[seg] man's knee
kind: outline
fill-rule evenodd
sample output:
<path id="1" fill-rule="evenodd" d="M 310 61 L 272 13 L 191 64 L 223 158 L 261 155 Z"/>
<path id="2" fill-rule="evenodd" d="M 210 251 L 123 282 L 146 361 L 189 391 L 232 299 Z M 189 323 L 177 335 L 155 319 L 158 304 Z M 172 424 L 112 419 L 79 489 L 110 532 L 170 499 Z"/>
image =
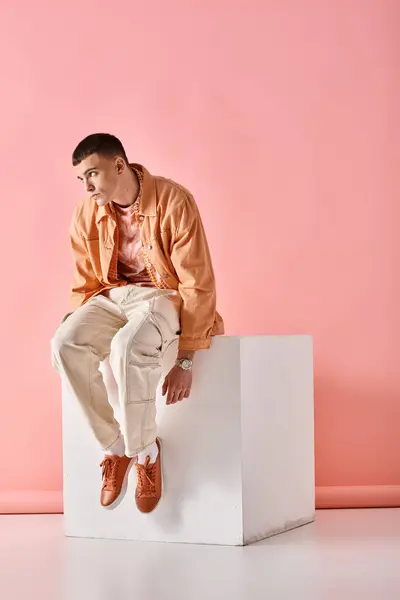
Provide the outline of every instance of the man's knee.
<path id="1" fill-rule="evenodd" d="M 64 344 L 64 340 L 62 336 L 62 331 L 60 334 L 61 325 L 56 331 L 53 337 L 50 342 L 51 350 L 51 360 L 53 368 L 59 371 L 59 358 L 62 351 L 62 348 Z"/>
<path id="2" fill-rule="evenodd" d="M 71 327 L 67 326 L 65 321 L 63 321 L 56 331 L 51 341 L 52 354 L 58 356 L 62 353 L 66 346 L 69 346 L 74 343 L 75 335 L 75 331 Z"/>
<path id="3" fill-rule="evenodd" d="M 114 337 L 111 343 L 111 348 L 110 359 L 113 361 L 119 357 L 124 356 L 128 353 L 141 355 L 145 357 L 155 357 L 159 355 L 162 349 L 162 338 L 159 329 L 150 321 L 145 321 L 136 331 L 132 331 L 129 327 L 125 327 L 118 332 Z"/>

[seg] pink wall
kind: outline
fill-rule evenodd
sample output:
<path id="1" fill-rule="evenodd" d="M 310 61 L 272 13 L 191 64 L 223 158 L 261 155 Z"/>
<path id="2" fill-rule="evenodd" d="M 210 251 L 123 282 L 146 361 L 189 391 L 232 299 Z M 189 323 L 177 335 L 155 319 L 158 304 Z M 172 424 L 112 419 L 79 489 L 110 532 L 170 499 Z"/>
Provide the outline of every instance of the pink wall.
<path id="1" fill-rule="evenodd" d="M 40 492 L 48 489 L 46 508 L 61 488 L 60 386 L 50 367 L 49 338 L 68 305 L 67 292 L 71 271 L 67 232 L 71 211 L 81 195 L 70 167 L 70 152 L 82 136 L 100 129 L 120 135 L 132 159 L 143 162 L 150 170 L 177 179 L 194 191 L 205 220 L 219 284 L 219 304 L 230 334 L 311 333 L 315 336 L 317 484 L 326 504 L 334 503 L 334 491 L 379 489 L 391 491 L 393 503 L 400 502 L 399 245 L 398 146 L 400 90 L 398 29 L 400 5 L 396 0 L 315 1 L 205 0 L 201 1 L 105 2 L 32 3 L 18 0 L 2 6 L 0 52 L 4 86 L 0 100 L 2 229 L 1 244 L 3 292 L 0 297 L 2 318 L 0 436 L 0 510 L 40 509 Z"/>

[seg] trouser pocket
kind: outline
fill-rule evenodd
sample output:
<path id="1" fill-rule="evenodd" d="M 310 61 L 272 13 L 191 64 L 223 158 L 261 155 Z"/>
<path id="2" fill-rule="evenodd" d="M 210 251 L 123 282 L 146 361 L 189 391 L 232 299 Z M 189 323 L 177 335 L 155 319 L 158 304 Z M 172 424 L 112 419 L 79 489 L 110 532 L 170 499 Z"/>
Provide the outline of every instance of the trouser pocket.
<path id="1" fill-rule="evenodd" d="M 129 364 L 128 387 L 126 397 L 126 404 L 132 404 L 146 402 L 150 402 L 155 400 L 157 387 L 161 376 L 162 370 L 161 363 L 159 360 L 155 361 L 146 361 L 130 360 Z"/>

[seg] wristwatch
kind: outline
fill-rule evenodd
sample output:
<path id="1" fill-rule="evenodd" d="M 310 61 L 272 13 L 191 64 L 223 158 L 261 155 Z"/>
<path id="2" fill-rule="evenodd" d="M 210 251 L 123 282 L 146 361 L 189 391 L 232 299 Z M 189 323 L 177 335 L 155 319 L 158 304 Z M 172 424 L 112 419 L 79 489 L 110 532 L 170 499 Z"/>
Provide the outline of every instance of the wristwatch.
<path id="1" fill-rule="evenodd" d="M 178 366 L 182 369 L 186 371 L 187 370 L 191 370 L 193 365 L 193 360 L 185 358 L 183 359 L 177 359 L 176 362 L 176 366 Z"/>

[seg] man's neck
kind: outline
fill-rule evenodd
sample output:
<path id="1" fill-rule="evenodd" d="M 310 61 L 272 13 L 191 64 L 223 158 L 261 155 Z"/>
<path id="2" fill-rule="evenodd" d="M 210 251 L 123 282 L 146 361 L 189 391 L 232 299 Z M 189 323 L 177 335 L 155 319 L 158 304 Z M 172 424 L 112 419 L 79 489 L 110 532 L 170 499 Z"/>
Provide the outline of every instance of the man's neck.
<path id="1" fill-rule="evenodd" d="M 130 206 L 134 204 L 139 194 L 140 188 L 140 184 L 137 176 L 134 170 L 130 169 L 126 172 L 126 179 L 122 182 L 120 191 L 117 197 L 113 200 L 115 204 L 122 207 L 126 207 Z"/>

